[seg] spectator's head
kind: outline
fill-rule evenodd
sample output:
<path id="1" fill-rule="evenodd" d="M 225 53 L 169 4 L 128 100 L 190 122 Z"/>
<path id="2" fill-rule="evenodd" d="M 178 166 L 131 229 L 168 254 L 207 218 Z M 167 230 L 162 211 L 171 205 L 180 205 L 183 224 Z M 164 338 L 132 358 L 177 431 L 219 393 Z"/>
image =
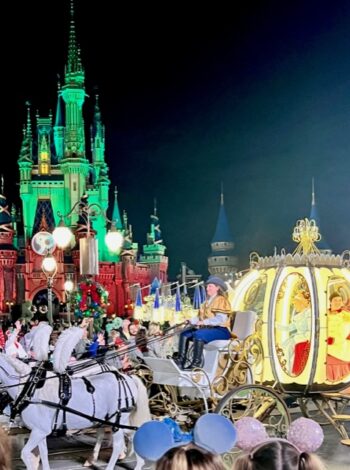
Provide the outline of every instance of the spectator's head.
<path id="1" fill-rule="evenodd" d="M 233 470 L 263 470 L 267 469 L 272 470 L 324 470 L 324 466 L 320 459 L 314 454 L 307 452 L 302 452 L 293 444 L 287 440 L 279 439 L 271 439 L 259 445 L 253 449 L 249 453 L 245 453 L 239 456 L 234 463 Z"/>
<path id="2" fill-rule="evenodd" d="M 223 416 L 212 413 L 199 417 L 192 432 L 182 432 L 178 424 L 170 418 L 166 418 L 162 421 L 151 421 L 143 424 L 134 435 L 134 444 L 135 452 L 146 461 L 157 462 L 156 470 L 205 470 L 209 469 L 224 470 L 219 454 L 227 452 L 233 448 L 236 438 L 236 432 L 232 422 Z"/>
<path id="3" fill-rule="evenodd" d="M 162 457 L 157 461 L 156 470 L 225 470 L 224 465 L 219 455 L 213 454 L 192 444 L 186 446 L 176 447 L 171 449 Z"/>
<path id="4" fill-rule="evenodd" d="M 132 336 L 136 336 L 140 328 L 140 324 L 138 320 L 134 319 L 132 319 L 128 327 L 129 333 Z"/>
<path id="5" fill-rule="evenodd" d="M 324 467 L 320 460 L 313 454 L 322 444 L 324 437 L 322 427 L 316 422 L 307 418 L 297 418 L 290 426 L 287 435 L 287 439 L 269 438 L 266 429 L 262 423 L 256 419 L 251 417 L 244 417 L 236 422 L 237 438 L 236 447 L 240 448 L 246 452 L 239 456 L 234 463 L 233 470 L 261 470 L 265 469 L 274 470 L 323 470 Z"/>

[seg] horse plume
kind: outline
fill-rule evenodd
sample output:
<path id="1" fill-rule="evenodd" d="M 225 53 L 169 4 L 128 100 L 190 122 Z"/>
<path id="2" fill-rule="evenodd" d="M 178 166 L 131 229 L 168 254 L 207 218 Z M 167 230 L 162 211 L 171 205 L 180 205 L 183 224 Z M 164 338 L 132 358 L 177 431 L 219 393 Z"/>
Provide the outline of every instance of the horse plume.
<path id="1" fill-rule="evenodd" d="M 83 335 L 84 329 L 80 327 L 72 327 L 62 332 L 57 341 L 53 356 L 53 367 L 56 372 L 61 373 L 65 372 L 68 363 L 71 357 L 72 352 L 77 343 L 82 339 Z"/>
<path id="2" fill-rule="evenodd" d="M 31 343 L 34 354 L 34 358 L 38 361 L 44 361 L 48 360 L 49 345 L 49 341 L 52 331 L 52 327 L 45 322 L 41 322 L 39 325 L 32 330 L 32 341 Z"/>

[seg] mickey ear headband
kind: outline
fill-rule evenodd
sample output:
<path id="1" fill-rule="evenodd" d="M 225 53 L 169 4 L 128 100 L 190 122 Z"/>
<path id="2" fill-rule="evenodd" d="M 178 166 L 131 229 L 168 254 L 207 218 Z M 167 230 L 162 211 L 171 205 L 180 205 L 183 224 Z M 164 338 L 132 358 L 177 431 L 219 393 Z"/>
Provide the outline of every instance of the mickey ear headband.
<path id="1" fill-rule="evenodd" d="M 263 424 L 255 418 L 244 417 L 235 422 L 235 426 L 224 416 L 213 413 L 209 413 L 202 416 L 198 419 L 192 432 L 188 433 L 182 432 L 178 424 L 170 418 L 166 418 L 162 421 L 151 421 L 143 424 L 136 432 L 133 440 L 136 453 L 144 459 L 153 462 L 159 460 L 166 452 L 172 448 L 192 443 L 214 454 L 221 454 L 229 451 L 235 446 L 246 451 L 251 451 L 256 447 L 274 440 L 288 442 L 300 452 L 315 452 L 322 444 L 324 436 L 321 426 L 316 422 L 307 418 L 299 418 L 292 423 L 287 434 L 287 440 L 281 439 L 270 439 Z"/>
<path id="2" fill-rule="evenodd" d="M 148 461 L 154 462 L 158 460 L 169 450 L 176 447 L 192 443 L 212 453 L 219 454 L 230 451 L 234 446 L 236 441 L 236 431 L 234 426 L 231 421 L 223 416 L 213 413 L 209 413 L 201 416 L 197 421 L 192 432 L 188 433 L 183 433 L 177 423 L 168 417 L 162 421 L 152 421 L 144 423 L 136 432 L 133 440 L 135 452 L 141 457 Z"/>
<path id="3" fill-rule="evenodd" d="M 292 422 L 287 433 L 287 440 L 279 439 L 277 440 L 288 442 L 295 447 L 300 452 L 315 452 L 322 444 L 324 436 L 323 430 L 319 424 L 313 420 L 307 418 L 301 417 Z M 237 438 L 236 447 L 246 451 L 250 451 L 256 447 L 274 439 L 270 439 L 263 424 L 255 418 L 245 417 L 235 422 L 237 433 Z"/>

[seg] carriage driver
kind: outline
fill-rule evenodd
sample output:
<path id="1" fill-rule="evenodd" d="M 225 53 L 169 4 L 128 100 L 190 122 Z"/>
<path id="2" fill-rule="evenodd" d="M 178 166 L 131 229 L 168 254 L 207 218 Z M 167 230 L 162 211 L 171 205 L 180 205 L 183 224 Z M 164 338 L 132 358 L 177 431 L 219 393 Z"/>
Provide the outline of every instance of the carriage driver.
<path id="1" fill-rule="evenodd" d="M 192 361 L 187 368 L 190 369 L 201 366 L 204 345 L 215 340 L 227 340 L 231 338 L 231 318 L 232 310 L 229 302 L 226 296 L 227 286 L 225 282 L 220 278 L 216 276 L 210 276 L 206 283 L 207 300 L 202 304 L 199 312 L 199 316 L 191 319 L 190 322 L 193 327 L 185 330 L 180 334 L 178 355 L 176 362 L 180 368 L 185 369 L 186 357 L 190 340 L 194 341 L 193 350 L 193 356 Z"/>

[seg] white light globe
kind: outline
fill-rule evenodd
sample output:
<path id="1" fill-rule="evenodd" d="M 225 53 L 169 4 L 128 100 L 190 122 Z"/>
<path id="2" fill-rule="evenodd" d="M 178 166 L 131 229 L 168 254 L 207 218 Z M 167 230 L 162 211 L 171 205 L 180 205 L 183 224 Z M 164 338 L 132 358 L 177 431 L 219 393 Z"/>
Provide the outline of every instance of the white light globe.
<path id="1" fill-rule="evenodd" d="M 57 265 L 56 260 L 52 255 L 49 255 L 45 257 L 42 262 L 42 266 L 43 270 L 47 273 L 52 273 L 57 269 Z"/>
<path id="2" fill-rule="evenodd" d="M 123 243 L 123 238 L 122 234 L 118 231 L 114 230 L 109 230 L 105 237 L 105 242 L 107 247 L 109 251 L 115 253 L 119 252 L 120 249 Z"/>
<path id="3" fill-rule="evenodd" d="M 71 230 L 61 221 L 58 225 L 54 230 L 52 234 L 53 237 L 56 244 L 59 248 L 63 249 L 67 248 L 70 244 L 73 235 Z"/>
<path id="4" fill-rule="evenodd" d="M 74 287 L 74 284 L 72 280 L 67 280 L 66 282 L 65 280 L 64 287 L 65 291 L 69 292 L 73 291 Z"/>

